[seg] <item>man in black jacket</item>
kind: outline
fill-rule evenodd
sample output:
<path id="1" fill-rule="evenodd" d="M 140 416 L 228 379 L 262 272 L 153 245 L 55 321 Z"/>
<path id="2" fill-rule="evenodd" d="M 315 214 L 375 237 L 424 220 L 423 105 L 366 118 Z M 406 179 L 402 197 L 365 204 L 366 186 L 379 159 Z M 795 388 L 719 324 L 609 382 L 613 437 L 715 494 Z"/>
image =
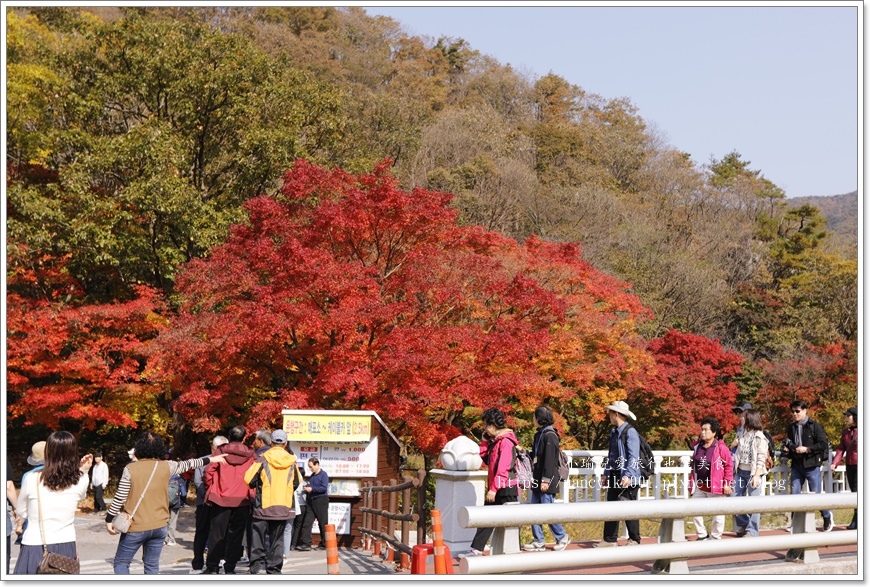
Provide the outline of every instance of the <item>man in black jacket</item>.
<path id="1" fill-rule="evenodd" d="M 555 496 L 558 492 L 560 481 L 558 473 L 560 448 L 560 437 L 553 427 L 554 420 L 552 412 L 547 406 L 540 406 L 534 412 L 533 421 L 538 430 L 534 437 L 533 460 L 533 482 L 530 489 L 531 495 L 530 503 L 534 504 L 538 503 L 547 504 L 554 503 Z M 548 524 L 556 543 L 552 550 L 563 550 L 569 545 L 570 539 L 561 524 Z M 530 551 L 545 551 L 543 529 L 541 525 L 532 525 L 533 541 L 523 546 L 523 550 Z"/>
<path id="2" fill-rule="evenodd" d="M 799 494 L 805 481 L 809 484 L 810 492 L 822 493 L 822 479 L 820 465 L 827 460 L 830 449 L 824 429 L 819 423 L 807 416 L 807 404 L 801 400 L 791 402 L 791 410 L 794 422 L 788 427 L 788 434 L 782 452 L 791 459 L 791 494 Z M 833 529 L 833 520 L 831 511 L 824 509 L 821 513 L 823 518 L 823 531 L 827 532 Z"/>

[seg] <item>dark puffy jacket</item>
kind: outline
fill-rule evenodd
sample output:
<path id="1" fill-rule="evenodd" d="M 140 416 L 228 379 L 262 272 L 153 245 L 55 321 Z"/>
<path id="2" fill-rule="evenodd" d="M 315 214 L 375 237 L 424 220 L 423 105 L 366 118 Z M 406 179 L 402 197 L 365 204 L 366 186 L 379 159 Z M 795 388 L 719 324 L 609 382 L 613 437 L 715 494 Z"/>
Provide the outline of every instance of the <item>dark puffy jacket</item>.
<path id="1" fill-rule="evenodd" d="M 207 488 L 205 499 L 205 503 L 226 507 L 235 507 L 248 506 L 251 502 L 251 489 L 245 481 L 244 476 L 254 459 L 254 453 L 252 449 L 239 442 L 232 442 L 218 447 L 218 453 L 227 455 L 226 461 L 222 463 L 213 463 L 208 465 L 205 470 L 205 481 Z"/>

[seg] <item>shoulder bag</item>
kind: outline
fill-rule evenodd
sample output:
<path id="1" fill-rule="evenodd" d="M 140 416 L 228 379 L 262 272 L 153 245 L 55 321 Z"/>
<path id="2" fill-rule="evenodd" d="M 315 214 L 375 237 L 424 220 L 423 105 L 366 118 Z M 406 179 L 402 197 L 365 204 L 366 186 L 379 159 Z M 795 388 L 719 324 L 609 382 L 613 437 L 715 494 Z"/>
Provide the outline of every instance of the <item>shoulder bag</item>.
<path id="1" fill-rule="evenodd" d="M 154 468 L 145 487 L 142 492 L 138 501 L 132 512 L 121 511 L 113 520 L 112 523 L 115 529 L 122 533 L 127 533 L 131 527 L 135 513 L 142 501 L 152 480 L 160 461 L 156 461 Z"/>
<path id="2" fill-rule="evenodd" d="M 42 513 L 40 492 L 39 488 L 41 481 L 41 472 L 36 480 L 38 504 L 39 516 L 43 545 L 43 556 L 38 565 L 37 570 L 37 574 L 64 574 L 77 575 L 80 571 L 80 562 L 78 558 L 72 558 L 53 552 L 47 551 L 46 537 Z"/>

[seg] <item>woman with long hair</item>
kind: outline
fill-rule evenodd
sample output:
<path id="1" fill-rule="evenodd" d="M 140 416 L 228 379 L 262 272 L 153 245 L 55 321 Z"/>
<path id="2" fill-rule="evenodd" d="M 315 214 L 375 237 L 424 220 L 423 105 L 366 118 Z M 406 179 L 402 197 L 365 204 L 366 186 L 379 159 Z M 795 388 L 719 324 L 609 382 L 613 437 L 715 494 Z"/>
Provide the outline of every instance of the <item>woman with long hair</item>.
<path id="1" fill-rule="evenodd" d="M 756 410 L 750 409 L 745 411 L 745 434 L 740 438 L 734 460 L 735 469 L 734 476 L 735 487 L 733 496 L 756 496 L 761 495 L 763 491 L 764 479 L 768 471 L 765 466 L 768 453 L 768 442 L 763 432 L 763 428 L 760 413 Z M 747 533 L 753 536 L 758 536 L 759 532 L 760 516 L 759 512 L 751 514 L 737 514 L 736 519 L 737 528 L 736 535 L 743 538 Z"/>
<path id="2" fill-rule="evenodd" d="M 70 432 L 56 431 L 48 437 L 45 447 L 45 465 L 43 469 L 23 479 L 16 508 L 19 514 L 19 529 L 25 519 L 30 520 L 22 538 L 22 543 L 13 574 L 36 574 L 39 563 L 43 556 L 43 544 L 51 552 L 73 558 L 77 557 L 74 521 L 79 502 L 86 497 L 89 481 L 87 473 L 91 466 L 93 458 L 90 453 L 79 459 L 77 441 Z"/>

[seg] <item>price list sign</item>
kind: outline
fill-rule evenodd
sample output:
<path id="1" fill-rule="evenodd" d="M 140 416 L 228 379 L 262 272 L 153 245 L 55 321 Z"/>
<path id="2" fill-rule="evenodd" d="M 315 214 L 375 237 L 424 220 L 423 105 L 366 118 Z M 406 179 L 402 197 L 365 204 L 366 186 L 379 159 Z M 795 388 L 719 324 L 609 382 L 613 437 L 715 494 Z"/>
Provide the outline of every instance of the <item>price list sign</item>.
<path id="1" fill-rule="evenodd" d="M 297 456 L 300 463 L 307 463 L 308 459 L 314 457 L 318 459 L 322 467 L 331 478 L 340 478 L 377 477 L 378 438 L 376 437 L 365 443 L 299 443 L 291 442 L 290 447 Z"/>

